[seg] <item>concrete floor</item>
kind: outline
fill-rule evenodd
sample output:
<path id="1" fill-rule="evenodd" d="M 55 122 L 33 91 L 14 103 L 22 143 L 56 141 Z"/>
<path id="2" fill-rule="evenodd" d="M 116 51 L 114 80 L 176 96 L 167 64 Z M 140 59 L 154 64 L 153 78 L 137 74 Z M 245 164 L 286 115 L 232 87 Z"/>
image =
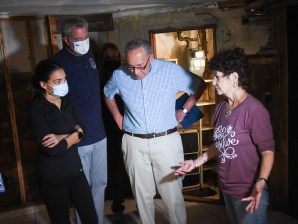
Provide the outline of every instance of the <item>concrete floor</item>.
<path id="1" fill-rule="evenodd" d="M 193 224 L 197 223 L 204 224 L 228 224 L 229 222 L 224 205 L 205 203 L 189 202 L 185 202 L 187 211 L 188 224 Z M 49 224 L 50 222 L 44 205 L 40 204 L 41 205 L 34 205 L 10 211 L 0 213 L 0 224 Z M 123 215 L 117 215 L 113 214 L 110 208 L 112 202 L 108 200 L 105 203 L 105 224 L 137 224 L 141 223 L 136 209 L 136 203 L 134 199 L 125 199 L 125 209 Z M 298 220 L 282 212 L 269 210 L 268 214 L 269 220 L 269 224 L 298 224 Z M 156 224 L 169 224 L 169 219 L 164 204 L 160 199 L 155 199 L 156 209 Z M 73 209 L 71 209 L 71 217 L 72 223 L 75 223 L 74 218 Z"/>

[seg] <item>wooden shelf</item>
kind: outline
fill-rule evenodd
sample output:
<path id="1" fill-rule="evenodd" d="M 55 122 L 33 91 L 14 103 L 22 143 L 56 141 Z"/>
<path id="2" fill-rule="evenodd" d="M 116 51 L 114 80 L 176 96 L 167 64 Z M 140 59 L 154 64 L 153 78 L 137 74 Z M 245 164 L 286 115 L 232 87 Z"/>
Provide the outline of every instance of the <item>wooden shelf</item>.
<path id="1" fill-rule="evenodd" d="M 203 101 L 198 101 L 196 104 L 196 106 L 203 106 L 214 105 L 217 103 L 213 100 L 206 100 L 208 101 L 205 100 Z"/>
<path id="2" fill-rule="evenodd" d="M 202 127 L 202 131 L 211 130 L 215 129 L 214 128 L 214 126 L 209 124 L 203 124 Z"/>
<path id="3" fill-rule="evenodd" d="M 194 159 L 193 155 L 194 156 L 198 156 L 208 149 L 212 142 L 212 133 L 214 129 L 213 122 L 213 115 L 216 103 L 214 99 L 215 99 L 215 91 L 210 88 L 214 88 L 210 83 L 214 80 L 209 78 L 208 82 L 209 90 L 204 92 L 205 94 L 202 101 L 199 101 L 195 104 L 198 106 L 203 106 L 202 111 L 206 112 L 206 116 L 197 122 L 189 128 L 186 129 L 181 126 L 182 125 L 178 126 L 178 131 L 182 134 L 192 134 L 196 133 L 198 140 L 197 149 L 192 142 L 192 148 L 190 149 L 189 147 L 184 151 L 185 159 Z M 220 200 L 218 192 L 213 190 L 209 187 L 201 187 L 206 185 L 210 181 L 208 175 L 206 177 L 206 173 L 211 172 L 216 172 L 216 165 L 217 165 L 215 160 L 211 160 L 199 167 L 199 172 L 196 170 L 189 173 L 185 176 L 190 179 L 193 178 L 192 181 L 187 180 L 184 182 L 188 186 L 184 186 L 183 189 L 185 199 L 197 201 L 203 199 L 208 201 L 212 200 L 216 201 Z M 207 180 L 203 179 L 207 178 Z M 211 198 L 208 197 L 211 196 Z"/>
<path id="4" fill-rule="evenodd" d="M 198 151 L 195 151 L 191 153 L 184 153 L 184 155 L 197 155 L 198 153 Z"/>
<path id="5" fill-rule="evenodd" d="M 208 147 L 209 148 L 211 144 L 204 144 L 206 145 L 202 145 L 202 152 L 206 151 L 207 149 L 208 151 Z"/>
<path id="6" fill-rule="evenodd" d="M 200 187 L 200 184 L 195 184 L 197 185 L 188 186 L 184 187 L 183 191 L 189 189 L 197 188 Z"/>
<path id="7" fill-rule="evenodd" d="M 204 80 L 206 83 L 211 82 L 213 82 L 213 79 L 204 79 Z"/>
<path id="8" fill-rule="evenodd" d="M 199 100 L 195 104 L 201 111 L 205 116 L 188 128 L 184 128 L 180 125 L 178 125 L 178 130 L 181 135 L 184 151 L 184 156 L 185 160 L 194 159 L 201 155 L 205 151 L 207 150 L 211 143 L 213 138 L 213 133 L 214 128 L 213 123 L 214 123 L 213 119 L 216 106 L 218 98 L 216 96 L 216 90 L 213 85 L 214 77 L 207 71 L 205 71 L 203 78 L 206 83 L 206 88 L 203 92 Z M 212 161 L 208 161 L 207 163 L 198 168 L 193 172 L 186 174 L 185 176 L 187 179 L 183 181 L 183 191 L 184 197 L 196 201 L 200 196 L 205 198 L 210 196 L 214 199 L 218 201 L 218 191 L 211 190 L 210 186 L 206 187 L 204 186 L 212 182 L 216 182 L 212 175 L 208 175 L 211 171 L 211 174 L 216 167 L 216 163 Z M 212 57 L 212 54 L 216 51 L 214 43 L 215 43 L 213 36 L 214 35 L 213 30 L 208 30 L 210 31 L 209 35 L 210 39 L 209 42 L 206 42 L 209 48 L 212 49 L 210 57 Z M 176 99 L 184 93 L 180 92 L 181 93 L 176 94 Z"/>
<path id="9" fill-rule="evenodd" d="M 183 128 L 180 128 L 178 125 L 178 131 L 182 134 L 191 133 L 195 133 L 200 131 L 200 125 L 195 125 L 191 126 L 191 127 L 187 129 Z M 215 129 L 214 128 L 214 126 L 209 124 L 203 124 L 202 127 L 202 131 L 211 130 Z"/>
<path id="10" fill-rule="evenodd" d="M 186 173 L 185 176 L 190 176 L 197 175 L 201 172 L 197 171 L 196 171 L 194 172 Z"/>
<path id="11" fill-rule="evenodd" d="M 201 202 L 206 202 L 210 203 L 211 202 L 218 203 L 218 202 L 220 199 L 220 191 L 218 187 L 209 186 L 208 184 L 202 184 L 204 185 L 199 184 L 192 187 L 185 188 L 183 191 L 184 198 L 186 201 Z"/>
<path id="12" fill-rule="evenodd" d="M 181 134 L 194 133 L 198 133 L 199 129 L 199 126 L 191 126 L 191 127 L 187 129 L 183 128 L 179 123 L 178 128 L 178 132 Z"/>

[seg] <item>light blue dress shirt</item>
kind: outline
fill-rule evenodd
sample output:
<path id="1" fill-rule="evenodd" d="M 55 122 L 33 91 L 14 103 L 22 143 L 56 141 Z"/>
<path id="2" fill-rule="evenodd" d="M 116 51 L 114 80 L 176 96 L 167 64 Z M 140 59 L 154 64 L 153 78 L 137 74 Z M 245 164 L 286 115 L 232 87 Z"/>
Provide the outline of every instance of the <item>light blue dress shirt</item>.
<path id="1" fill-rule="evenodd" d="M 134 75 L 129 70 L 124 67 L 121 67 L 114 71 L 112 78 L 108 81 L 104 88 L 104 92 L 105 96 L 112 100 L 115 94 L 119 94 L 125 103 L 125 107 L 123 125 L 123 129 L 128 132 L 136 134 L 160 133 L 177 126 L 178 125 L 175 114 L 176 93 L 181 92 L 186 92 L 192 94 L 196 92 L 202 79 L 178 65 L 172 62 L 157 59 L 153 59 L 150 72 L 141 80 L 136 79 Z"/>

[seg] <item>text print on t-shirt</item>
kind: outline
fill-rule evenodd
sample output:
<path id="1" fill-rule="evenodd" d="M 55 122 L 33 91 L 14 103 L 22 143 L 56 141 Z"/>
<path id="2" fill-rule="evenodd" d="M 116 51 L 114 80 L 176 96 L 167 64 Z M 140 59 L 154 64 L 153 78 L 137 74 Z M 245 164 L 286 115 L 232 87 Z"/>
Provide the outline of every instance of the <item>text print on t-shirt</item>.
<path id="1" fill-rule="evenodd" d="M 237 145 L 239 144 L 239 140 L 235 139 L 235 133 L 232 129 L 234 128 L 230 125 L 229 125 L 226 127 L 220 126 L 215 129 L 214 134 L 213 136 L 216 148 L 218 152 L 219 154 L 220 152 L 219 158 L 221 158 L 220 161 L 221 163 L 225 163 L 226 159 L 233 159 L 237 157 L 237 155 L 233 146 Z"/>

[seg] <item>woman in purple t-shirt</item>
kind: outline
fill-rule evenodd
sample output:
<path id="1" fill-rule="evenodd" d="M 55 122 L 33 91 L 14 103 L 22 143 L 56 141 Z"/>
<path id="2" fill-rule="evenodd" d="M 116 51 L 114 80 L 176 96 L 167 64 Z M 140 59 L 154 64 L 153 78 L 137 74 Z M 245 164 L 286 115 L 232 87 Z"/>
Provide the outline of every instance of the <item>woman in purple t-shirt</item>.
<path id="1" fill-rule="evenodd" d="M 274 161 L 274 142 L 270 117 L 268 112 L 261 102 L 247 92 L 247 78 L 248 62 L 243 49 L 239 48 L 223 51 L 215 55 L 211 60 L 209 64 L 209 68 L 214 75 L 213 85 L 214 85 L 218 95 L 222 95 L 227 98 L 219 103 L 216 108 L 214 118 L 214 131 L 213 136 L 214 144 L 205 152 L 195 160 L 187 160 L 179 163 L 183 166 L 175 171 L 175 175 L 182 175 L 200 166 L 212 158 L 216 157 L 217 161 L 217 171 L 220 185 L 229 217 L 233 224 L 246 223 L 263 224 L 267 224 L 267 209 L 269 202 L 267 183 Z"/>

